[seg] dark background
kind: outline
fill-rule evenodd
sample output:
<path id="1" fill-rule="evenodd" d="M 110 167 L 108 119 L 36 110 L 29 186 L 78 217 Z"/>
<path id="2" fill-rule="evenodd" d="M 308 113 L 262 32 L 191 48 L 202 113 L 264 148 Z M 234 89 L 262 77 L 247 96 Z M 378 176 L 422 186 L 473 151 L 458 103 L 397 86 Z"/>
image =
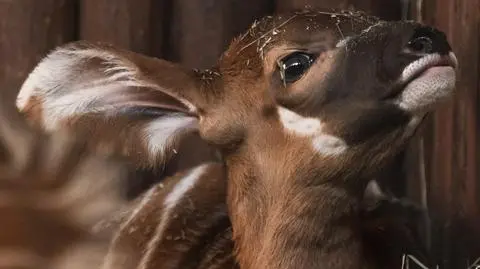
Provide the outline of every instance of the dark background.
<path id="1" fill-rule="evenodd" d="M 254 19 L 280 11 L 305 7 L 355 8 L 364 10 L 385 19 L 415 19 L 438 27 L 447 34 L 460 63 L 460 74 L 457 85 L 459 92 L 453 103 L 446 105 L 426 122 L 423 134 L 415 138 L 406 152 L 399 157 L 393 168 L 397 173 L 386 172 L 384 177 L 393 183 L 397 194 L 409 196 L 430 209 L 432 223 L 428 227 L 426 237 L 431 246 L 441 268 L 468 268 L 480 255 L 480 135 L 479 91 L 480 35 L 480 0 L 281 0 L 0 0 L 0 90 L 15 93 L 30 70 L 51 48 L 69 41 L 83 39 L 109 42 L 135 51 L 181 63 L 191 68 L 207 68 L 213 64 L 232 38 L 248 28 Z"/>

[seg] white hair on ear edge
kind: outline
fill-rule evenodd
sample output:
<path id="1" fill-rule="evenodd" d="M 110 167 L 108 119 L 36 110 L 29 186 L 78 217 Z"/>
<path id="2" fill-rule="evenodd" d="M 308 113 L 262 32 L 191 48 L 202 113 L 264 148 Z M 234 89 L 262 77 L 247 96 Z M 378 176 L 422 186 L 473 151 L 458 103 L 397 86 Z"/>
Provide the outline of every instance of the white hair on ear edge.
<path id="1" fill-rule="evenodd" d="M 165 152 L 169 147 L 169 145 L 174 145 L 176 139 L 181 135 L 187 132 L 195 130 L 198 128 L 198 123 L 197 119 L 193 117 L 189 117 L 174 115 L 162 118 L 153 121 L 148 124 L 144 130 L 144 134 L 145 140 L 149 153 L 153 159 L 158 159 L 157 156 L 164 156 L 166 152 Z"/>
<path id="2" fill-rule="evenodd" d="M 122 53 L 108 48 L 86 43 L 81 44 L 73 43 L 58 48 L 46 56 L 34 69 L 26 79 L 19 92 L 16 103 L 20 110 L 26 109 L 29 101 L 34 99 L 41 104 L 42 118 L 42 126 L 49 131 L 55 129 L 61 121 L 78 115 L 116 110 L 130 105 L 142 94 L 148 93 L 148 89 L 153 93 L 160 92 L 171 96 L 171 91 L 166 91 L 159 85 L 148 78 L 136 63 Z M 195 107 L 188 101 L 178 96 L 172 96 L 191 111 L 195 111 Z M 145 88 L 141 93 L 137 88 Z"/>

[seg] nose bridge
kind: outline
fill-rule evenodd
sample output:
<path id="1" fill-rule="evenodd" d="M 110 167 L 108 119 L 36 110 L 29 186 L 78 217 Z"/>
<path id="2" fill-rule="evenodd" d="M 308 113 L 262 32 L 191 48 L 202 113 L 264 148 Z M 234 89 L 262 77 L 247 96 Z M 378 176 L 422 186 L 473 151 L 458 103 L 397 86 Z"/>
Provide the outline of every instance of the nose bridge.
<path id="1" fill-rule="evenodd" d="M 432 40 L 432 52 L 434 53 L 438 53 L 442 55 L 446 55 L 447 54 L 452 50 L 450 45 L 444 32 L 432 27 L 423 25 L 416 28 L 413 36 L 412 39 L 420 37 L 426 37 Z"/>

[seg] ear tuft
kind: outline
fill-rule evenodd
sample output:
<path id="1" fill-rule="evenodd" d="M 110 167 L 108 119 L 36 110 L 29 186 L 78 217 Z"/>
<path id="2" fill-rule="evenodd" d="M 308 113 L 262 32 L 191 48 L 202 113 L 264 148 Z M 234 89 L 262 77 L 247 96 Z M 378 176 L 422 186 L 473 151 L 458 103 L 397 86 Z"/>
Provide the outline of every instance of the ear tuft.
<path id="1" fill-rule="evenodd" d="M 165 151 L 171 150 L 175 154 L 177 150 L 173 146 L 178 144 L 178 141 L 173 141 L 180 137 L 184 133 L 190 132 L 198 129 L 198 123 L 197 119 L 180 115 L 173 115 L 169 117 L 156 120 L 149 123 L 145 129 L 145 139 L 148 147 L 148 151 L 152 154 L 152 158 L 157 160 L 169 154 Z"/>

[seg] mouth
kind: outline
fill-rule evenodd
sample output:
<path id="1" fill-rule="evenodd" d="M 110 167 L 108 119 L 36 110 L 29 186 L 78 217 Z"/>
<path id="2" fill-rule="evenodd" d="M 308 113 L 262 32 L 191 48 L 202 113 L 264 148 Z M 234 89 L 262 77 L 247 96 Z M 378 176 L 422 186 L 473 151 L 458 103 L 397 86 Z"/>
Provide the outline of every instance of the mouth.
<path id="1" fill-rule="evenodd" d="M 421 58 L 407 66 L 403 72 L 400 80 L 400 84 L 404 87 L 411 82 L 420 77 L 426 72 L 433 68 L 433 69 L 440 68 L 451 68 L 456 69 L 458 66 L 458 62 L 456 57 L 454 53 L 451 52 L 447 55 L 431 54 Z"/>
<path id="2" fill-rule="evenodd" d="M 392 100 L 403 110 L 417 114 L 421 112 L 427 112 L 434 105 L 451 96 L 455 88 L 456 72 L 458 64 L 455 54 L 451 51 L 448 55 L 430 54 L 419 59 L 407 66 L 402 73 L 399 83 L 399 88 L 390 95 L 388 99 Z"/>

